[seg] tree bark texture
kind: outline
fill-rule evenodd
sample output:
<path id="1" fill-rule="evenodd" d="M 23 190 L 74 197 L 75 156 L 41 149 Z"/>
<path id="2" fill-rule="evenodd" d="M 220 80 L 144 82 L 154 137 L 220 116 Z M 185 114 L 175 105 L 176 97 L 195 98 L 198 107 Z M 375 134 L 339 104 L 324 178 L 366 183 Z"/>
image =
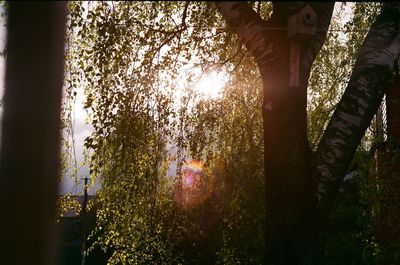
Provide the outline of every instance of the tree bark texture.
<path id="1" fill-rule="evenodd" d="M 320 211 L 326 216 L 330 209 L 342 181 L 344 175 L 361 140 L 373 117 L 377 111 L 385 94 L 392 76 L 395 62 L 399 58 L 400 50 L 400 4 L 394 3 L 385 3 L 380 14 L 371 27 L 359 51 L 351 77 L 345 92 L 337 106 L 333 115 L 325 131 L 317 150 L 315 167 L 318 181 L 317 192 Z"/>
<path id="2" fill-rule="evenodd" d="M 5 95 L 2 128 L 0 171 L 0 210 L 2 214 L 0 221 L 0 242 L 1 263 L 20 265 L 32 264 L 37 265 L 56 264 L 55 210 L 60 161 L 60 117 L 64 60 L 64 46 L 66 7 L 66 2 L 25 2 L 9 1 Z"/>
<path id="3" fill-rule="evenodd" d="M 316 156 L 312 157 L 308 141 L 306 120 L 307 88 L 311 66 L 325 39 L 334 7 L 334 2 L 316 3 L 309 3 L 317 15 L 315 35 L 297 42 L 300 47 L 300 74 L 298 87 L 289 86 L 290 39 L 287 38 L 287 19 L 304 6 L 304 2 L 290 3 L 274 2 L 272 17 L 266 22 L 245 2 L 216 2 L 217 7 L 229 26 L 239 37 L 256 61 L 263 81 L 264 99 L 263 108 L 266 188 L 266 252 L 267 264 L 322 264 L 322 251 L 323 225 L 347 168 L 361 139 L 381 101 L 392 73 L 394 60 L 399 56 L 399 21 L 398 4 L 384 4 L 382 12 L 373 25 L 362 46 L 347 89 L 332 118 L 318 148 Z"/>

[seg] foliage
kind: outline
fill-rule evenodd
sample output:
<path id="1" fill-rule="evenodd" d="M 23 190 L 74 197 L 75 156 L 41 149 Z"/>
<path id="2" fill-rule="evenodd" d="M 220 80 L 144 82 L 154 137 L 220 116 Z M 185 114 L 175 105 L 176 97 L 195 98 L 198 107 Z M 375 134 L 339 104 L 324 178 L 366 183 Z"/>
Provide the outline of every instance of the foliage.
<path id="1" fill-rule="evenodd" d="M 85 140 L 85 146 L 94 152 L 89 154 L 91 179 L 101 177 L 102 189 L 95 195 L 98 197 L 97 226 L 95 233 L 99 234 L 97 244 L 104 250 L 111 248 L 114 252 L 109 263 L 150 264 L 157 254 L 168 265 L 173 258 L 168 250 L 170 246 L 165 244 L 159 234 L 161 223 L 155 224 L 156 210 L 168 202 L 158 200 L 159 187 L 163 181 L 159 178 L 164 174 L 160 168 L 165 156 L 165 144 L 169 133 L 168 129 L 170 114 L 171 94 L 160 89 L 163 81 L 160 75 L 160 69 L 164 63 L 160 61 L 159 52 L 152 50 L 146 50 L 150 44 L 159 45 L 152 40 L 136 34 L 140 32 L 133 23 L 131 27 L 126 26 L 136 15 L 131 13 L 140 11 L 140 2 L 129 5 L 115 2 L 109 3 L 101 2 L 86 4 L 71 1 L 70 7 L 75 36 L 72 51 L 76 72 L 71 72 L 70 85 L 72 96 L 80 86 L 85 88 L 86 99 L 85 106 L 90 115 L 90 122 L 94 129 L 93 134 Z M 149 9 L 147 14 L 143 12 L 142 17 L 155 17 L 157 13 Z"/>
<path id="2" fill-rule="evenodd" d="M 359 187 L 359 195 L 362 212 L 363 228 L 359 233 L 365 256 L 376 263 L 371 262 L 371 264 L 398 264 L 399 258 L 396 249 L 398 249 L 400 243 L 397 237 L 400 233 L 398 224 L 400 217 L 398 185 L 398 181 L 399 148 L 391 142 L 386 142 L 375 146 L 371 149 L 368 155 L 361 160 L 360 165 L 360 173 L 356 180 Z"/>
<path id="3" fill-rule="evenodd" d="M 229 31 L 212 3 L 208 2 L 86 2 L 69 2 L 69 14 L 65 96 L 63 111 L 64 128 L 66 132 L 64 164 L 75 163 L 73 175 L 77 175 L 78 167 L 74 153 L 72 105 L 83 89 L 86 98 L 85 105 L 94 132 L 85 141 L 92 179 L 101 178 L 101 188 L 97 194 L 97 227 L 91 236 L 97 239 L 92 247 L 100 246 L 104 251 L 113 251 L 109 264 L 203 264 L 210 261 L 217 264 L 262 264 L 264 256 L 265 192 L 262 119 L 260 108 L 262 104 L 262 83 L 255 63 L 233 33 Z M 315 149 L 348 80 L 359 47 L 369 26 L 379 10 L 378 3 L 355 3 L 353 11 L 354 15 L 344 26 L 346 33 L 341 32 L 339 20 L 343 15 L 344 5 L 332 22 L 328 37 L 313 66 L 308 89 L 308 133 L 311 146 Z M 365 262 L 370 256 L 362 255 L 375 248 L 372 229 L 371 204 L 373 192 L 360 182 L 358 187 L 365 204 L 350 196 L 344 188 L 340 193 L 328 229 L 326 254 L 332 263 L 343 264 Z M 184 160 L 190 157 L 203 161 L 211 169 L 216 180 L 214 193 L 198 207 L 183 209 L 175 201 L 176 183 L 166 176 L 170 162 L 177 159 L 178 177 Z M 198 69 L 202 71 L 224 71 L 230 76 L 219 98 L 203 98 L 193 86 L 199 78 Z M 267 19 L 272 10 L 270 3 L 252 2 L 253 8 Z M 214 216 L 212 224 L 205 227 L 205 218 Z M 177 146 L 178 150 L 175 155 L 170 150 Z"/>
<path id="4" fill-rule="evenodd" d="M 98 3 L 71 2 L 70 7 L 70 20 L 69 73 L 67 85 L 67 98 L 73 99 L 79 87 L 84 87 L 87 99 L 85 105 L 90 115 L 90 121 L 95 131 L 85 142 L 85 146 L 93 151 L 89 156 L 92 178 L 100 176 L 102 187 L 98 194 L 97 229 L 94 233 L 101 234 L 97 243 L 104 249 L 114 249 L 110 263 L 145 264 L 163 262 L 170 264 L 173 258 L 179 259 L 180 255 L 172 255 L 175 241 L 181 250 L 186 251 L 186 260 L 196 261 L 194 250 L 185 250 L 185 245 L 199 225 L 195 217 L 207 209 L 207 205 L 215 203 L 215 197 L 204 203 L 203 208 L 194 209 L 190 212 L 181 212 L 179 218 L 172 217 L 170 213 L 180 211 L 171 199 L 171 194 L 166 192 L 168 184 L 160 167 L 167 160 L 165 148 L 175 128 L 179 128 L 179 118 L 189 119 L 182 109 L 177 111 L 172 101 L 180 70 L 186 65 L 215 67 L 231 64 L 230 69 L 234 69 L 244 57 L 243 46 L 235 47 L 234 36 L 225 30 L 212 3 L 181 3 L 175 2 L 152 3 L 126 2 Z M 235 208 L 241 207 L 240 220 L 244 214 L 246 222 L 238 221 L 234 228 L 237 232 L 246 225 L 258 224 L 258 230 L 262 224 L 252 216 L 264 217 L 255 206 L 247 214 L 245 206 L 252 204 L 252 200 L 245 201 L 246 194 L 263 186 L 258 184 L 262 179 L 262 171 L 253 168 L 248 172 L 242 172 L 242 180 L 238 179 L 235 190 L 225 201 L 232 200 L 237 203 L 226 203 L 225 216 L 233 220 L 236 214 Z M 235 95 L 232 88 L 232 97 L 241 97 L 246 93 L 246 98 L 241 107 L 247 114 L 256 115 L 253 107 L 259 105 L 260 95 L 254 103 L 253 94 L 241 89 L 243 94 Z M 258 126 L 258 139 L 250 140 L 247 152 L 257 157 L 249 158 L 249 163 L 260 163 L 260 126 Z M 189 69 L 184 78 L 189 82 L 196 76 Z M 239 155 L 241 151 L 238 144 L 234 159 L 241 160 Z M 233 159 L 224 165 L 239 167 Z M 243 141 L 252 134 L 250 127 L 243 137 Z M 176 235 L 167 241 L 171 234 L 164 232 L 173 229 Z M 257 7 L 260 12 L 267 12 L 264 5 Z M 236 123 L 241 117 L 232 116 L 231 122 Z M 179 240 L 179 228 L 186 239 Z M 232 134 L 228 140 L 231 144 L 236 140 Z M 228 131 L 230 125 L 225 122 L 223 130 Z M 201 245 L 201 237 L 194 240 Z M 263 202 L 259 201 L 257 206 L 262 208 Z M 227 169 L 228 175 L 235 169 Z M 209 239 L 204 238 L 203 246 Z M 68 104 L 65 113 L 70 111 Z M 256 177 L 255 181 L 250 181 L 252 177 Z M 206 144 L 198 139 L 199 144 Z M 240 237 L 236 242 L 243 242 Z M 67 122 L 72 118 L 67 116 Z M 252 193 L 256 197 L 259 193 Z"/>
<path id="5" fill-rule="evenodd" d="M 59 220 L 59 218 L 63 217 L 66 212 L 68 211 L 72 211 L 78 215 L 80 213 L 81 209 L 81 204 L 70 195 L 69 194 L 60 197 L 57 202 L 57 208 L 56 206 L 57 214 L 56 212 L 57 223 Z"/>
<path id="6" fill-rule="evenodd" d="M 247 53 L 231 79 L 226 85 L 221 98 L 205 100 L 200 100 L 195 106 L 192 113 L 188 118 L 188 126 L 186 134 L 192 157 L 201 158 L 212 166 L 218 179 L 218 186 L 222 204 L 223 238 L 224 247 L 219 251 L 220 261 L 233 259 L 252 264 L 259 264 L 263 249 L 263 227 L 265 215 L 264 207 L 265 202 L 263 168 L 262 119 L 260 111 L 262 100 L 261 81 L 254 70 L 254 64 Z M 232 258 L 225 255 L 235 253 Z"/>
<path id="7" fill-rule="evenodd" d="M 315 150 L 319 142 L 331 116 L 344 91 L 350 77 L 357 53 L 367 33 L 370 26 L 379 12 L 381 4 L 372 2 L 373 3 L 354 3 L 354 7 L 349 7 L 347 3 L 336 4 L 336 12 L 332 19 L 325 42 L 318 54 L 314 62 L 309 81 L 308 94 L 308 104 L 307 108 L 308 117 L 307 121 L 308 125 L 308 134 L 311 147 Z M 362 142 L 370 142 L 372 136 L 370 128 Z M 343 24 L 342 18 L 348 16 L 349 20 Z M 353 14 L 349 14 L 350 9 Z"/>
<path id="8" fill-rule="evenodd" d="M 354 61 L 355 57 L 349 56 L 347 52 L 345 39 L 346 35 L 341 30 L 340 18 L 344 16 L 345 6 L 342 4 L 337 10 L 337 12 L 331 21 L 330 27 L 324 44 L 317 56 L 314 62 L 309 81 L 307 112 L 308 135 L 310 143 L 312 149 L 315 150 L 320 140 L 331 115 L 342 94 L 350 76 L 352 68 L 350 64 L 352 59 Z"/>
<path id="9" fill-rule="evenodd" d="M 329 264 L 379 264 L 384 259 L 392 261 L 384 264 L 392 264 L 393 260 L 391 256 L 395 252 L 379 244 L 377 240 L 378 230 L 378 213 L 381 206 L 382 191 L 377 187 L 390 186 L 383 179 L 376 170 L 376 163 L 383 154 L 376 154 L 376 146 L 380 144 L 383 139 L 377 130 L 375 117 L 375 124 L 373 123 L 367 131 L 359 147 L 350 170 L 358 170 L 358 175 L 344 185 L 340 190 L 330 217 L 330 225 L 326 235 L 326 259 Z M 334 45 L 326 45 L 327 49 L 335 51 L 335 58 L 331 58 L 330 62 L 318 63 L 322 68 L 322 73 L 318 73 L 318 78 L 333 69 L 338 72 L 333 76 L 338 76 L 337 83 L 334 87 L 342 89 L 329 94 L 334 96 L 336 101 L 349 77 L 350 71 L 354 64 L 354 59 L 363 40 L 370 26 L 379 12 L 381 3 L 355 3 L 352 9 L 353 15 L 349 21 L 345 23 L 345 41 L 336 42 L 331 40 L 332 34 L 328 35 L 327 42 Z M 311 110 L 309 124 L 317 124 L 328 120 L 321 115 L 320 109 L 325 109 L 326 102 L 317 100 L 320 105 Z M 316 62 L 325 55 L 323 47 Z M 328 78 L 329 83 L 337 79 Z M 312 87 L 313 78 L 309 80 Z M 320 97 L 325 93 L 317 93 Z M 332 101 L 327 100 L 330 107 Z M 313 101 L 319 97 L 312 97 Z M 328 107 L 328 112 L 333 110 Z M 311 130 L 309 126 L 309 136 Z"/>

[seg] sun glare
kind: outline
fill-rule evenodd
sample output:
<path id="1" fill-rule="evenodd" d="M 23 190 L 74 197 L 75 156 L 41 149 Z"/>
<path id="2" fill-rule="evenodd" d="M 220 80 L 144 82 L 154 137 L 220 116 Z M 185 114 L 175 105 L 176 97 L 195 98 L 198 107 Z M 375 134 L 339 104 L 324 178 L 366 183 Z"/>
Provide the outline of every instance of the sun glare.
<path id="1" fill-rule="evenodd" d="M 211 71 L 213 72 L 206 73 L 202 75 L 200 79 L 195 86 L 196 91 L 202 96 L 205 97 L 214 98 L 220 95 L 222 89 L 226 82 L 226 77 L 223 72 L 219 72 Z"/>

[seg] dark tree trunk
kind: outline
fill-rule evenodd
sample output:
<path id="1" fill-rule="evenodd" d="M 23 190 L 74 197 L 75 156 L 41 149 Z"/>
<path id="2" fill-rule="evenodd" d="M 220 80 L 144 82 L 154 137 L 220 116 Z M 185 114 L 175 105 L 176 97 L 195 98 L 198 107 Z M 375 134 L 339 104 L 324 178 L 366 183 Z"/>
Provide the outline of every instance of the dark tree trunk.
<path id="1" fill-rule="evenodd" d="M 317 22 L 317 35 L 298 41 L 300 62 L 299 77 L 299 85 L 291 86 L 289 81 L 290 73 L 290 51 L 293 44 L 292 40 L 288 39 L 286 30 L 288 17 L 296 13 L 303 5 L 302 3 L 280 4 L 274 4 L 273 14 L 268 22 L 264 21 L 244 3 L 217 3 L 218 8 L 255 58 L 262 77 L 264 89 L 264 100 L 263 107 L 266 185 L 266 252 L 267 262 L 273 264 L 318 264 L 322 256 L 320 224 L 320 219 L 316 210 L 315 189 L 312 178 L 311 152 L 307 135 L 306 111 L 307 97 L 307 83 L 312 63 L 325 38 L 333 9 L 333 3 L 313 4 L 313 9 L 318 12 L 320 17 Z"/>
<path id="2" fill-rule="evenodd" d="M 399 66 L 397 62 L 396 63 L 394 69 L 395 74 L 391 82 L 386 95 L 386 102 L 387 128 L 388 140 L 392 142 L 395 147 L 400 146 L 400 77 Z"/>
<path id="3" fill-rule="evenodd" d="M 55 219 L 55 208 L 60 162 L 59 158 L 60 146 L 60 114 L 63 73 L 65 23 L 66 11 L 66 2 L 25 2 L 9 1 L 5 98 L 2 128 L 0 172 L 0 211 L 2 215 L 0 219 L 0 242 L 1 264 L 10 264 L 23 265 L 30 264 L 39 265 L 56 263 L 56 247 L 54 223 Z"/>
<path id="4" fill-rule="evenodd" d="M 384 259 L 381 264 L 400 264 L 400 257 L 396 257 L 400 244 L 400 158 L 399 154 L 400 150 L 400 75 L 397 61 L 395 67 L 395 75 L 386 94 L 386 100 L 387 134 L 388 139 L 387 143 L 381 146 L 376 151 L 378 156 L 377 167 L 377 175 L 380 181 L 379 190 L 379 210 L 377 216 L 377 243 L 383 248 L 380 254 Z"/>
<path id="5" fill-rule="evenodd" d="M 353 74 L 345 94 L 330 122 L 320 144 L 315 158 L 311 156 L 307 135 L 306 112 L 307 84 L 311 66 L 324 41 L 333 10 L 333 3 L 311 3 L 310 5 L 317 15 L 316 34 L 308 39 L 301 39 L 296 42 L 299 48 L 299 80 L 297 86 L 290 85 L 291 40 L 287 38 L 287 22 L 289 17 L 297 12 L 305 3 L 274 3 L 273 13 L 269 21 L 264 21 L 244 2 L 216 2 L 217 7 L 231 28 L 245 45 L 256 61 L 263 81 L 264 95 L 263 109 L 266 187 L 266 248 L 267 264 L 321 264 L 323 255 L 323 242 L 324 224 L 342 179 L 362 136 L 378 107 L 387 86 L 394 60 L 398 57 L 400 45 L 399 40 L 399 5 L 387 4 L 368 35 L 360 51 Z"/>

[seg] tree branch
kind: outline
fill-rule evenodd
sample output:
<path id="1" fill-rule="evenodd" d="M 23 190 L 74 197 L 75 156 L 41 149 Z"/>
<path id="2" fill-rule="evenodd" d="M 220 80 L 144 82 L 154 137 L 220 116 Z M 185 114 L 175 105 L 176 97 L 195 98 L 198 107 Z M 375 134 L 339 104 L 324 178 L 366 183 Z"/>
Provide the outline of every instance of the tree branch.
<path id="1" fill-rule="evenodd" d="M 380 14 L 370 29 L 361 47 L 351 78 L 343 96 L 336 109 L 328 125 L 317 150 L 315 163 L 316 169 L 317 196 L 320 209 L 323 214 L 329 211 L 342 181 L 343 177 L 360 141 L 378 108 L 387 89 L 394 67 L 394 62 L 398 59 L 400 52 L 400 4 L 394 3 L 385 3 Z"/>
<path id="2" fill-rule="evenodd" d="M 262 51 L 260 49 L 267 40 L 267 35 L 262 33 L 267 30 L 267 22 L 262 19 L 246 2 L 215 2 L 216 7 L 222 15 L 226 20 L 229 26 L 232 30 L 239 38 L 245 45 L 252 55 L 257 58 Z"/>
<path id="3" fill-rule="evenodd" d="M 306 4 L 306 2 L 280 3 L 274 3 L 272 18 L 265 22 L 246 2 L 215 2 L 218 10 L 226 20 L 229 26 L 237 35 L 257 61 L 270 62 L 270 60 L 263 60 L 267 57 L 271 57 L 271 54 L 276 54 L 276 49 L 272 49 L 271 39 L 286 39 L 287 16 L 291 14 Z M 333 12 L 334 2 L 326 2 L 324 3 L 311 3 L 311 5 L 318 15 L 317 26 L 317 35 L 311 39 L 308 43 L 303 62 L 303 69 L 309 72 L 311 65 L 314 60 L 317 53 L 320 49 L 326 37 L 326 33 L 330 24 L 330 20 Z M 275 37 L 279 34 L 278 38 Z"/>
<path id="4" fill-rule="evenodd" d="M 257 14 L 259 14 L 260 16 L 261 6 L 261 1 L 257 1 L 257 6 L 256 10 Z"/>
<path id="5" fill-rule="evenodd" d="M 188 7 L 190 3 L 190 1 L 186 1 L 185 4 L 182 16 L 182 21 L 181 23 L 182 27 L 186 28 L 187 27 L 186 22 L 187 13 Z"/>

